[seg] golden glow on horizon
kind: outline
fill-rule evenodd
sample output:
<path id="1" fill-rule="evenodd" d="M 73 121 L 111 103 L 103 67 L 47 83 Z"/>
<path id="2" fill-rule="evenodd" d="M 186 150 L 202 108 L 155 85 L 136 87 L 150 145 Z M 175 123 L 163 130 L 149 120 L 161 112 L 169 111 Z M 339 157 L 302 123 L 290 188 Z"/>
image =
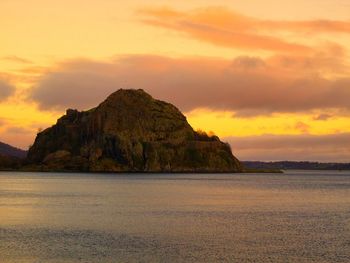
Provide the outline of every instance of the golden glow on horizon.
<path id="1" fill-rule="evenodd" d="M 237 136 L 249 136 L 269 134 L 282 135 L 293 135 L 304 134 L 321 135 L 345 132 L 350 132 L 350 123 L 348 117 L 335 117 L 325 120 L 316 120 L 315 117 L 318 114 L 291 114 L 285 113 L 273 114 L 270 116 L 244 117 L 236 117 L 233 112 L 222 112 L 218 111 L 214 112 L 206 109 L 198 109 L 186 114 L 188 120 L 195 129 L 203 129 L 207 132 L 213 132 L 220 137 Z"/>

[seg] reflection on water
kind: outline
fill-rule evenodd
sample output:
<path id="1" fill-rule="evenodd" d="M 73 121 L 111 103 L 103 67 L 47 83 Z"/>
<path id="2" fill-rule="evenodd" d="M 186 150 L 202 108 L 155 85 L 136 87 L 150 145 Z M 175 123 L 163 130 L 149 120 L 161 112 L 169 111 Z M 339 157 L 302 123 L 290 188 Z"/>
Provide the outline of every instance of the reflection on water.
<path id="1" fill-rule="evenodd" d="M 0 173 L 0 262 L 152 262 L 211 262 L 215 261 L 240 262 L 350 262 L 350 172 L 338 172 L 334 171 L 322 172 L 290 171 L 285 174 L 219 174 L 119 175 L 73 174 Z"/>

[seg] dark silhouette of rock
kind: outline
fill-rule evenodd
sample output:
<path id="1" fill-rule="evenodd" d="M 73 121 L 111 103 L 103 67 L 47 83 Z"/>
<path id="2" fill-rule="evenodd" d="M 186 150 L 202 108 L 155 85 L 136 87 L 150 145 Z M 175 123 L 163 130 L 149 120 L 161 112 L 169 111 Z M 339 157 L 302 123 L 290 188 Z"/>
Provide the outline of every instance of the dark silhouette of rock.
<path id="1" fill-rule="evenodd" d="M 236 172 L 241 171 L 241 164 L 232 154 L 229 145 L 220 141 L 217 136 L 209 136 L 204 133 L 195 132 L 188 123 L 184 115 L 174 106 L 168 103 L 154 99 L 148 94 L 142 90 L 125 90 L 121 89 L 112 94 L 98 106 L 88 111 L 81 112 L 71 109 L 67 110 L 66 115 L 60 118 L 55 125 L 39 133 L 33 145 L 29 150 L 27 160 L 29 169 L 48 171 L 80 171 L 127 172 Z"/>

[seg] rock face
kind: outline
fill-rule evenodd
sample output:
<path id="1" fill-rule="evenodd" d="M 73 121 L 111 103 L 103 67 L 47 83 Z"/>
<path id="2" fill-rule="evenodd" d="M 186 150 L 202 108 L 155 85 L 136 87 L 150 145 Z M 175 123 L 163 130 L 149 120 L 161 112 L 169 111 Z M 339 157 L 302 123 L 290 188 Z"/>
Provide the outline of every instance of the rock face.
<path id="1" fill-rule="evenodd" d="M 154 99 L 148 94 L 142 90 L 117 90 L 98 106 L 88 111 L 80 112 L 76 110 L 69 109 L 64 116 L 59 119 L 55 125 L 39 133 L 33 145 L 28 152 L 27 164 L 35 170 L 60 171 L 149 172 L 241 172 L 240 162 L 232 155 L 229 145 L 220 141 L 218 137 L 195 132 L 186 120 L 185 116 L 174 106 L 168 103 Z"/>

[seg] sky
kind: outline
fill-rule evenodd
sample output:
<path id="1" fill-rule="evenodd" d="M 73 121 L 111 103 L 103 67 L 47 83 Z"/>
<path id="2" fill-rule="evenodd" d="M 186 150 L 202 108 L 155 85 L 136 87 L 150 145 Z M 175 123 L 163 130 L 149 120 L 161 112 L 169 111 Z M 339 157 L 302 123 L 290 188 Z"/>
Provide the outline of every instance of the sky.
<path id="1" fill-rule="evenodd" d="M 173 103 L 185 114 L 193 128 L 216 133 L 222 140 L 230 143 L 234 154 L 241 160 L 257 160 L 270 161 L 283 160 L 335 162 L 350 162 L 350 1 L 346 0 L 248 0 L 244 1 L 232 0 L 141 1 L 91 0 L 0 0 L 0 141 L 25 149 L 32 144 L 38 131 L 53 125 L 68 107 L 86 110 L 97 105 L 112 92 L 121 88 L 142 88 L 156 98 Z"/>

